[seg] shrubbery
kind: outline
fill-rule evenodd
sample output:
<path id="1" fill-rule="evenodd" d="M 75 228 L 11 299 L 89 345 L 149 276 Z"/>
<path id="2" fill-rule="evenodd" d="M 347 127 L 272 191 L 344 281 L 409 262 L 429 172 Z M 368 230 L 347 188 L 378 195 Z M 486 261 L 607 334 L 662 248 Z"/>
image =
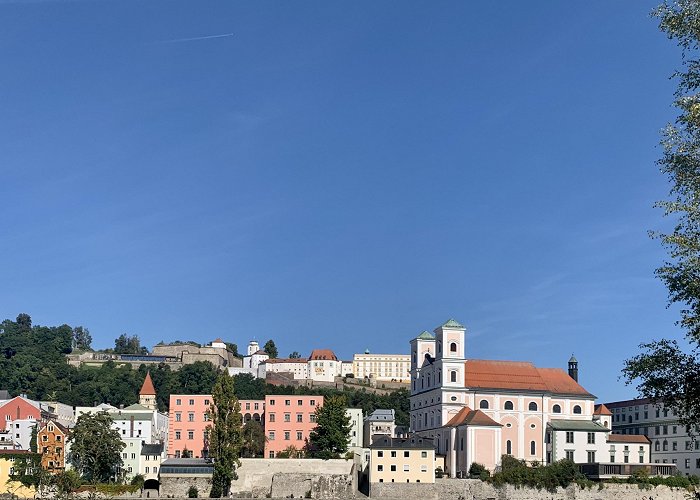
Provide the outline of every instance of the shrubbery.
<path id="1" fill-rule="evenodd" d="M 573 461 L 569 460 L 562 460 L 546 466 L 535 464 L 530 468 L 525 461 L 516 459 L 509 455 L 503 455 L 502 460 L 501 471 L 494 474 L 489 481 L 496 486 L 511 484 L 517 487 L 524 486 L 551 491 L 555 491 L 557 487 L 565 488 L 574 482 L 583 487 L 589 487 L 594 483 L 585 478 Z"/>

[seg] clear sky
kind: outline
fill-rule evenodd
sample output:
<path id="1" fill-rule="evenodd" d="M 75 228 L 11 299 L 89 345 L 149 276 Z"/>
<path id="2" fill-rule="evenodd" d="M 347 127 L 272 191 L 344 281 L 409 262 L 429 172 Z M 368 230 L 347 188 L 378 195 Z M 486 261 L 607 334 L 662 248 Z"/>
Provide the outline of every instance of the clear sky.
<path id="1" fill-rule="evenodd" d="M 468 358 L 530 360 L 539 366 L 564 368 L 572 351 L 579 360 L 582 384 L 604 401 L 635 396 L 619 379 L 623 359 L 636 354 L 638 343 L 663 336 L 680 338 L 675 311 L 666 309 L 666 290 L 652 273 L 666 255 L 646 231 L 669 226 L 653 203 L 667 195 L 668 184 L 657 168 L 659 130 L 674 117 L 671 74 L 680 64 L 680 52 L 649 15 L 656 1 L 521 2 L 391 1 L 318 2 L 89 0 L 0 0 L 0 273 L 0 318 L 13 318 L 25 311 L 37 324 L 87 326 L 98 348 L 109 347 L 120 333 L 138 334 L 146 346 L 177 339 L 207 342 L 217 337 L 245 346 L 250 338 L 275 340 L 282 355 L 328 347 L 345 359 L 360 351 L 408 353 L 410 339 L 452 317 L 468 326 Z"/>

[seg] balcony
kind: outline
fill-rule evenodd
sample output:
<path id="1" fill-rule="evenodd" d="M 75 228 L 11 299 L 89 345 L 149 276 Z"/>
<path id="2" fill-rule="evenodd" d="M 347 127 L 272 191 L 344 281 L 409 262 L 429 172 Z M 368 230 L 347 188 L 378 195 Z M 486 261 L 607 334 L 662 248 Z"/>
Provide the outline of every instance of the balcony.
<path id="1" fill-rule="evenodd" d="M 649 476 L 670 476 L 677 472 L 676 464 L 636 464 L 614 463 L 587 463 L 585 464 L 578 464 L 580 471 L 590 479 L 608 479 L 614 477 L 625 478 L 640 470 L 646 471 Z"/>

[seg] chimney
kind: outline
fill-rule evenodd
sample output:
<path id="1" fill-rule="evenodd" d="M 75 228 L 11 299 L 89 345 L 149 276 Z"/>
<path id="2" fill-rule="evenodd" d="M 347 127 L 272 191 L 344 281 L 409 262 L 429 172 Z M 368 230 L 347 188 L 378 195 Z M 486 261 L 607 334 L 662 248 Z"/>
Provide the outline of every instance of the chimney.
<path id="1" fill-rule="evenodd" d="M 568 367 L 568 373 L 571 378 L 575 381 L 578 382 L 578 362 L 572 353 L 572 355 L 570 359 L 569 358 Z"/>

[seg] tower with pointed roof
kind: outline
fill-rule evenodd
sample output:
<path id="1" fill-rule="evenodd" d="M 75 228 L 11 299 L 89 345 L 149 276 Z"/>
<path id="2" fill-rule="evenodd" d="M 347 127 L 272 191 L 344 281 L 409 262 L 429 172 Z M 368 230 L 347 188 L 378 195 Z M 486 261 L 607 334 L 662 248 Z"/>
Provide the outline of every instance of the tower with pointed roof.
<path id="1" fill-rule="evenodd" d="M 416 337 L 410 341 L 411 351 L 411 361 L 410 365 L 411 383 L 411 389 L 412 391 L 416 390 L 416 382 L 419 378 L 420 372 L 423 365 L 435 356 L 435 339 L 434 335 L 427 331 L 423 331 Z"/>
<path id="2" fill-rule="evenodd" d="M 143 383 L 142 387 L 139 393 L 139 404 L 151 410 L 157 410 L 156 391 L 149 372 L 147 372 L 146 376 Z"/>
<path id="3" fill-rule="evenodd" d="M 578 361 L 574 356 L 572 353 L 572 355 L 568 362 L 568 373 L 571 378 L 575 381 L 578 382 Z"/>

